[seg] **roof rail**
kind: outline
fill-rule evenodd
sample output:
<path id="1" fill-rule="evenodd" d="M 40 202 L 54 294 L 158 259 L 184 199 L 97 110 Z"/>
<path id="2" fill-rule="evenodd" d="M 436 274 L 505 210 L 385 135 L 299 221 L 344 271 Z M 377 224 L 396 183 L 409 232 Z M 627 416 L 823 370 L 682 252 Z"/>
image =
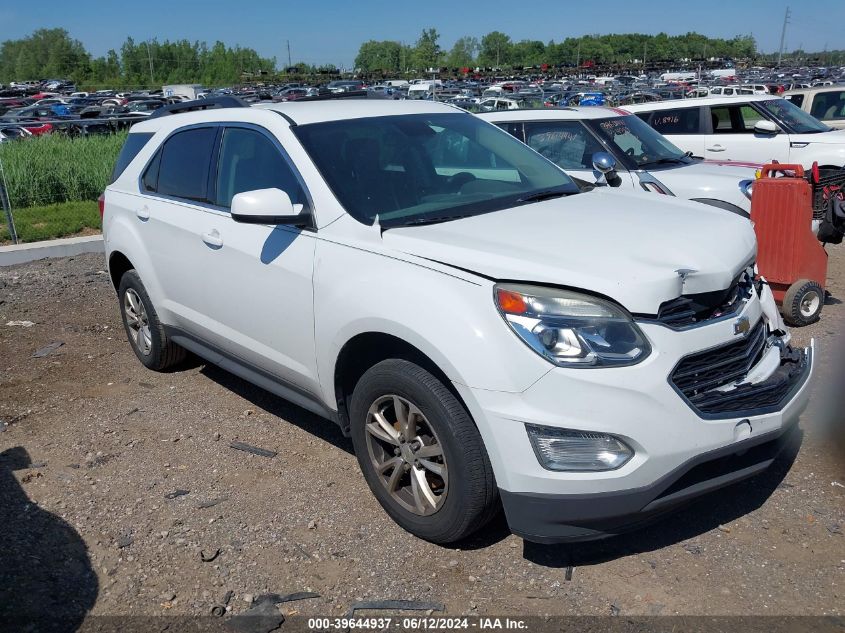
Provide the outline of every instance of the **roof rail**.
<path id="1" fill-rule="evenodd" d="M 218 108 L 232 108 L 251 107 L 247 102 L 237 97 L 231 96 L 216 97 L 183 102 L 165 106 L 155 110 L 148 118 L 157 118 L 165 115 L 174 114 Z"/>

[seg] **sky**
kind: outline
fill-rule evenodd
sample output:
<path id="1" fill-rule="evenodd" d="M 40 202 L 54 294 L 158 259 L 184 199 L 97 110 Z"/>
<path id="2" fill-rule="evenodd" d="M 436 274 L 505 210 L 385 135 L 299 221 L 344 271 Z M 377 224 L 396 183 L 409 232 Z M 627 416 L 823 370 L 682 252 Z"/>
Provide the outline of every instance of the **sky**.
<path id="1" fill-rule="evenodd" d="M 511 0 L 429 0 L 425 2 L 401 2 L 397 0 L 313 0 L 309 2 L 284 0 L 143 0 L 139 2 L 40 0 L 35 11 L 26 3 L 6 3 L 0 10 L 0 40 L 23 38 L 38 28 L 64 27 L 96 57 L 113 48 L 117 50 L 128 35 L 137 40 L 189 39 L 255 48 L 264 57 L 276 57 L 279 66 L 287 65 L 287 41 L 290 45 L 292 61 L 351 67 L 362 41 L 388 39 L 413 44 L 423 28 L 435 27 L 441 35 L 440 46 L 448 50 L 457 38 L 466 35 L 480 37 L 493 30 L 501 30 L 516 40 L 527 39 L 560 41 L 570 36 L 627 32 L 682 34 L 693 30 L 708 36 L 728 38 L 752 33 L 761 51 L 774 52 L 778 50 L 786 0 L 724 0 L 657 2 L 622 0 L 531 0 L 528 4 Z M 792 16 L 787 28 L 786 49 L 816 50 L 845 48 L 845 0 L 814 0 L 811 11 L 792 1 Z"/>

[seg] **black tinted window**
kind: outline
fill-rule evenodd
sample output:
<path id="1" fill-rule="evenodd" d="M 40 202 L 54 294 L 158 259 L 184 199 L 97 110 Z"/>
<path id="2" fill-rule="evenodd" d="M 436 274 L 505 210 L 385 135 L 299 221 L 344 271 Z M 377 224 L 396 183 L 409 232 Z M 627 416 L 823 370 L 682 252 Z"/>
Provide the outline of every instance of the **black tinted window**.
<path id="1" fill-rule="evenodd" d="M 198 201 L 208 201 L 207 185 L 208 172 L 217 130 L 216 128 L 198 128 L 176 133 L 166 141 L 161 151 L 157 190 L 160 194 Z"/>
<path id="2" fill-rule="evenodd" d="M 680 108 L 674 109 L 661 110 L 654 112 L 650 121 L 651 126 L 662 134 L 698 134 L 699 130 L 700 112 L 699 108 Z"/>
<path id="3" fill-rule="evenodd" d="M 277 188 L 287 193 L 294 204 L 304 203 L 301 188 L 293 172 L 274 143 L 264 135 L 254 130 L 238 128 L 227 128 L 222 141 L 217 179 L 216 205 L 230 208 L 233 195 L 247 191 L 270 188 Z"/>
<path id="4" fill-rule="evenodd" d="M 145 191 L 150 192 L 156 192 L 157 190 L 158 177 L 161 157 L 161 151 L 158 151 L 148 166 L 143 176 L 143 186 Z"/>
<path id="5" fill-rule="evenodd" d="M 129 133 L 118 157 L 112 173 L 111 182 L 115 182 L 129 164 L 152 137 L 154 133 Z"/>

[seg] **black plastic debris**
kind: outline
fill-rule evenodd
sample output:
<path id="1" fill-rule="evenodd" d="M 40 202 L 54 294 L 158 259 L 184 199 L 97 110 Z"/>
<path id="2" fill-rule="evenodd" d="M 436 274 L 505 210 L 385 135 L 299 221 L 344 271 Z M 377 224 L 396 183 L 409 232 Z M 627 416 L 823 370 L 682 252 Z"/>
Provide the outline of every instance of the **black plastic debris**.
<path id="1" fill-rule="evenodd" d="M 273 451 L 253 446 L 240 442 L 232 441 L 229 446 L 234 449 L 243 451 L 264 457 L 271 458 L 275 457 L 278 453 Z"/>
<path id="2" fill-rule="evenodd" d="M 40 358 L 48 356 L 54 354 L 58 349 L 64 345 L 64 341 L 54 341 L 43 347 L 34 352 L 32 355 L 33 358 Z"/>
<path id="3" fill-rule="evenodd" d="M 220 553 L 220 548 L 206 552 L 206 550 L 200 550 L 200 556 L 202 562 L 212 562 L 218 557 Z"/>
<path id="4" fill-rule="evenodd" d="M 317 598 L 321 597 L 320 594 L 312 592 L 297 592 L 285 595 L 275 594 L 264 594 L 259 596 L 255 599 L 255 603 L 264 602 L 268 601 L 274 604 Z"/>
<path id="5" fill-rule="evenodd" d="M 164 495 L 165 499 L 171 500 L 183 496 L 190 494 L 190 490 L 178 489 L 174 491 Z"/>
<path id="6" fill-rule="evenodd" d="M 444 604 L 410 600 L 383 600 L 381 601 L 369 601 L 357 602 L 351 605 L 346 617 L 352 617 L 359 610 L 385 610 L 408 611 L 436 611 L 441 612 L 445 610 Z"/>
<path id="7" fill-rule="evenodd" d="M 572 566 L 568 566 L 567 568 L 566 566 L 565 579 L 567 581 L 572 581 L 574 568 Z"/>

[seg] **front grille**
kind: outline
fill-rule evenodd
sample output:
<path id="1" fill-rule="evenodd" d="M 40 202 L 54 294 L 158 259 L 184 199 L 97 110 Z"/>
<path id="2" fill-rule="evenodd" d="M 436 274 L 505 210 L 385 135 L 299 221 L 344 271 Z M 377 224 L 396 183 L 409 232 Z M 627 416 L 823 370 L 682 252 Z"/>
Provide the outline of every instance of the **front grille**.
<path id="1" fill-rule="evenodd" d="M 688 356 L 680 362 L 671 375 L 671 382 L 680 391 L 691 406 L 702 414 L 713 416 L 770 409 L 778 407 L 805 373 L 808 357 L 803 352 L 789 348 L 782 352 L 780 367 L 766 380 L 758 383 L 741 385 L 732 389 L 721 390 L 742 380 L 761 359 L 766 350 L 767 329 L 762 319 L 744 338 L 720 347 Z"/>
<path id="2" fill-rule="evenodd" d="M 688 399 L 692 400 L 710 391 L 733 383 L 743 378 L 761 358 L 766 340 L 766 328 L 762 319 L 746 337 L 721 347 L 688 356 L 679 363 L 672 375 L 672 382 Z"/>

